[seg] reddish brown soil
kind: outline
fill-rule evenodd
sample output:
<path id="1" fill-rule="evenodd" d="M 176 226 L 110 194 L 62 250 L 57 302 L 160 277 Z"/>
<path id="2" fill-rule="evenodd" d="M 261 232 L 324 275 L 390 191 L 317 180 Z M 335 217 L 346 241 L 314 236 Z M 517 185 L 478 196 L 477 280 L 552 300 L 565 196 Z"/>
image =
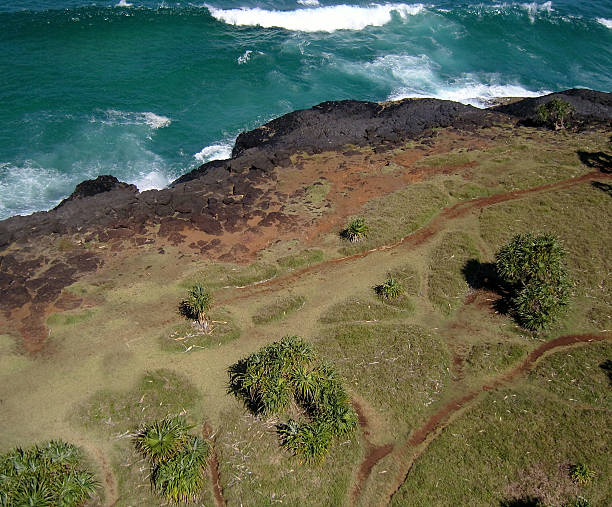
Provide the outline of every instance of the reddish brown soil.
<path id="1" fill-rule="evenodd" d="M 218 458 L 213 444 L 214 434 L 212 428 L 208 423 L 204 423 L 202 430 L 202 436 L 210 442 L 211 448 L 210 455 L 208 459 L 208 470 L 213 490 L 216 507 L 223 507 L 227 504 L 224 499 L 220 482 Z"/>
<path id="2" fill-rule="evenodd" d="M 354 504 L 361 492 L 362 487 L 370 475 L 373 467 L 377 463 L 386 456 L 392 452 L 393 448 L 393 444 L 387 444 L 379 446 L 373 445 L 369 439 L 370 432 L 369 425 L 362 406 L 354 399 L 352 403 L 358 415 L 359 423 L 362 430 L 364 440 L 366 444 L 365 448 L 366 452 L 366 456 L 360 465 L 358 469 L 356 478 L 354 482 L 355 485 L 351 493 L 351 500 Z"/>
<path id="3" fill-rule="evenodd" d="M 402 238 L 396 242 L 344 257 L 332 259 L 322 263 L 309 266 L 292 272 L 286 275 L 253 285 L 244 287 L 244 293 L 239 296 L 232 295 L 231 300 L 248 298 L 255 294 L 267 293 L 292 283 L 297 279 L 306 274 L 322 271 L 334 265 L 366 257 L 372 253 L 396 248 L 403 245 L 409 248 L 414 248 L 422 244 L 446 228 L 449 221 L 463 217 L 469 213 L 496 204 L 522 198 L 523 196 L 567 188 L 586 182 L 604 179 L 612 179 L 612 175 L 602 173 L 597 170 L 584 175 L 554 183 L 531 188 L 458 203 L 444 210 L 425 226 L 418 230 Z"/>
<path id="4" fill-rule="evenodd" d="M 521 364 L 508 372 L 503 374 L 497 379 L 492 382 L 450 401 L 428 419 L 421 427 L 414 431 L 406 445 L 410 448 L 420 448 L 411 456 L 404 469 L 398 476 L 393 490 L 389 497 L 389 501 L 405 482 L 414 463 L 420 456 L 435 437 L 435 433 L 442 429 L 448 422 L 452 416 L 461 410 L 470 402 L 483 392 L 492 390 L 514 381 L 520 375 L 531 370 L 539 359 L 544 355 L 554 350 L 565 347 L 593 342 L 597 342 L 612 339 L 612 333 L 608 332 L 597 334 L 569 335 L 560 337 L 543 344 L 531 352 Z"/>

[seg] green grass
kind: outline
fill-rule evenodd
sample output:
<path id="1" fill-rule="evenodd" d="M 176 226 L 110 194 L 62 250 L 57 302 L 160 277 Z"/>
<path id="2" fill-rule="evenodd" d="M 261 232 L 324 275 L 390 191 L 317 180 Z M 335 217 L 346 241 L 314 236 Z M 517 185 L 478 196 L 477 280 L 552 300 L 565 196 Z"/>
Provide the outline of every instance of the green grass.
<path id="1" fill-rule="evenodd" d="M 480 216 L 480 234 L 492 251 L 496 251 L 518 233 L 553 233 L 559 238 L 567 253 L 566 262 L 570 277 L 574 284 L 568 316 L 552 330 L 558 332 L 583 332 L 587 330 L 611 329 L 612 325 L 610 306 L 612 291 L 608 282 L 612 268 L 610 262 L 612 255 L 612 228 L 602 226 L 612 215 L 612 200 L 607 194 L 587 183 L 566 189 L 541 195 L 530 196 L 518 201 L 499 204 L 483 210 Z"/>
<path id="2" fill-rule="evenodd" d="M 406 297 L 402 297 L 398 304 L 404 305 L 403 311 L 397 309 L 388 304 L 376 301 L 372 298 L 352 298 L 340 303 L 335 304 L 323 313 L 320 320 L 323 324 L 330 324 L 343 322 L 362 321 L 379 321 L 383 320 L 404 318 L 408 316 L 413 309 L 411 301 Z"/>
<path id="3" fill-rule="evenodd" d="M 527 353 L 527 344 L 509 343 L 499 342 L 501 343 L 482 343 L 474 344 L 469 351 L 465 360 L 465 371 L 471 375 L 490 374 L 497 374 L 505 370 L 518 363 Z"/>
<path id="4" fill-rule="evenodd" d="M 419 417 L 439 398 L 449 382 L 450 355 L 442 339 L 433 332 L 415 325 L 385 324 L 373 325 L 346 324 L 326 330 L 317 342 L 320 355 L 334 361 L 340 373 L 347 378 L 349 388 L 373 406 L 390 423 L 391 433 L 396 435 L 406 431 L 417 423 Z"/>
<path id="5" fill-rule="evenodd" d="M 94 311 L 90 310 L 87 310 L 76 313 L 71 313 L 67 312 L 59 313 L 54 313 L 49 316 L 47 320 L 47 325 L 52 326 L 69 326 L 74 325 L 78 323 L 86 321 L 94 315 Z"/>
<path id="6" fill-rule="evenodd" d="M 321 262 L 324 258 L 324 252 L 317 249 L 307 249 L 298 253 L 278 258 L 277 262 L 282 268 L 289 269 L 293 269 Z"/>
<path id="7" fill-rule="evenodd" d="M 196 274 L 182 281 L 182 285 L 186 287 L 190 287 L 195 283 L 200 283 L 211 289 L 229 286 L 234 287 L 239 287 L 248 285 L 275 277 L 278 273 L 278 268 L 272 264 L 260 262 L 256 262 L 245 266 L 241 266 L 229 264 L 222 264 L 212 263 L 208 264 Z"/>
<path id="8" fill-rule="evenodd" d="M 453 197 L 460 200 L 472 199 L 487 196 L 491 194 L 491 190 L 487 188 L 477 184 L 469 182 L 465 182 L 465 180 L 449 179 L 444 182 L 444 185 L 449 194 Z"/>
<path id="9" fill-rule="evenodd" d="M 252 318 L 253 323 L 257 325 L 261 325 L 284 319 L 287 316 L 297 311 L 303 307 L 306 301 L 303 296 L 289 296 L 278 300 L 265 306 L 260 307 L 256 310 L 256 314 Z"/>
<path id="10" fill-rule="evenodd" d="M 537 369 L 530 374 L 529 378 L 530 382 L 557 395 L 566 401 L 570 399 L 579 401 L 603 409 L 612 410 L 612 364 L 605 361 L 612 361 L 612 343 L 604 342 L 555 354 L 542 360 Z"/>
<path id="11" fill-rule="evenodd" d="M 239 338 L 241 333 L 240 329 L 235 324 L 229 312 L 223 308 L 216 308 L 211 311 L 210 316 L 213 327 L 212 333 L 208 334 L 202 332 L 191 322 L 186 320 L 172 326 L 160 336 L 160 342 L 162 350 L 170 352 L 178 352 L 189 353 L 204 349 L 221 346 L 231 342 Z"/>
<path id="12" fill-rule="evenodd" d="M 341 252 L 347 255 L 396 241 L 409 234 L 427 222 L 448 203 L 448 195 L 432 183 L 416 183 L 383 197 L 372 200 L 363 207 L 359 215 L 363 217 L 368 225 L 369 229 L 367 238 L 357 243 L 344 245 Z"/>
<path id="13" fill-rule="evenodd" d="M 424 157 L 419 164 L 422 166 L 433 168 L 440 168 L 452 166 L 464 166 L 477 160 L 481 152 L 475 151 L 466 151 L 462 148 L 456 151 L 444 154 L 434 155 Z"/>
<path id="14" fill-rule="evenodd" d="M 550 505 L 561 505 L 581 494 L 594 505 L 611 505 L 612 493 L 608 479 L 612 470 L 606 436 L 612 423 L 612 415 L 609 400 L 610 383 L 606 371 L 596 366 L 610 357 L 610 344 L 596 344 L 569 352 L 577 355 L 567 365 L 567 352 L 560 352 L 543 360 L 526 382 L 513 389 L 503 389 L 484 394 L 482 399 L 442 433 L 414 465 L 408 479 L 393 499 L 393 505 L 498 505 L 503 501 L 530 496 L 540 496 Z M 596 474 L 590 484 L 581 487 L 570 481 L 570 466 L 585 462 Z M 554 375 L 553 383 L 547 380 Z M 584 364 L 591 368 L 580 368 Z"/>
<path id="15" fill-rule="evenodd" d="M 280 449 L 274 421 L 269 422 L 246 414 L 237 400 L 235 405 L 222 415 L 224 424 L 216 439 L 216 448 L 219 455 L 220 475 L 225 499 L 228 505 L 241 505 L 266 506 L 275 504 L 292 505 L 320 505 L 337 506 L 344 505 L 352 476 L 353 470 L 361 456 L 361 450 L 357 439 L 358 431 L 348 438 L 342 438 L 331 447 L 325 460 L 321 464 L 311 465 L 300 464 L 299 459 Z"/>
<path id="16" fill-rule="evenodd" d="M 132 430 L 144 423 L 163 418 L 169 415 L 177 415 L 194 407 L 200 395 L 196 387 L 186 378 L 180 374 L 168 369 L 159 369 L 145 374 L 134 389 L 127 391 L 112 391 L 104 389 L 98 391 L 76 409 L 76 422 L 88 429 L 100 430 L 116 434 Z"/>
<path id="17" fill-rule="evenodd" d="M 463 232 L 451 232 L 445 234 L 430 255 L 430 272 L 428 280 L 429 292 L 429 298 L 444 314 L 449 315 L 461 305 L 468 290 L 468 286 L 462 270 L 469 259 L 479 259 L 480 255 L 470 236 Z"/>

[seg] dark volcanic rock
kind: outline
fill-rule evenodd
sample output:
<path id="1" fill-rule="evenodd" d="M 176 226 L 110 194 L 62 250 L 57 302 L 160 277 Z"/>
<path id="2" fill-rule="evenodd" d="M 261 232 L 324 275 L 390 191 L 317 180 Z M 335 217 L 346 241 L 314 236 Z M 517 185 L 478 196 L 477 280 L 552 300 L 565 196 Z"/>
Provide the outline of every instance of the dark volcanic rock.
<path id="1" fill-rule="evenodd" d="M 111 175 L 102 175 L 93 180 L 87 180 L 78 184 L 72 194 L 61 202 L 55 209 L 57 209 L 63 206 L 67 203 L 74 200 L 93 196 L 102 193 L 117 189 L 128 189 L 132 192 L 137 192 L 137 187 L 120 181 L 115 177 Z"/>
<path id="2" fill-rule="evenodd" d="M 408 99 L 396 102 L 382 103 L 351 101 L 325 102 L 310 109 L 292 112 L 252 131 L 243 133 L 237 139 L 232 159 L 209 162 L 176 180 L 168 189 L 139 193 L 135 186 L 123 183 L 111 176 L 103 176 L 79 184 L 73 193 L 53 210 L 24 217 L 13 217 L 0 222 L 0 249 L 14 242 L 52 233 L 71 234 L 78 231 L 99 237 L 103 241 L 122 240 L 135 233 L 142 234 L 147 224 L 161 224 L 160 235 L 178 240 L 183 226 L 190 223 L 206 233 L 216 235 L 224 230 L 233 231 L 244 225 L 251 206 L 268 210 L 269 204 L 257 185 L 277 178 L 272 168 L 287 165 L 291 154 L 301 150 L 311 153 L 341 149 L 347 145 L 368 145 L 379 151 L 405 140 L 424 137 L 435 128 L 452 126 L 467 129 L 490 125 L 499 120 L 508 121 L 508 114 L 523 122 L 532 118 L 538 105 L 557 95 L 573 104 L 581 121 L 609 122 L 612 117 L 612 94 L 586 90 L 569 90 L 544 97 L 522 100 L 515 103 L 486 110 L 453 102 L 434 99 Z M 272 214 L 263 220 L 264 226 L 285 220 Z"/>
<path id="3" fill-rule="evenodd" d="M 574 119 L 582 122 L 593 123 L 607 123 L 612 121 L 612 94 L 608 93 L 585 89 L 571 89 L 565 91 L 551 94 L 544 96 L 524 99 L 513 103 L 492 108 L 493 110 L 516 117 L 526 123 L 534 123 L 537 116 L 537 108 L 555 98 L 559 98 L 573 105 L 575 109 Z"/>

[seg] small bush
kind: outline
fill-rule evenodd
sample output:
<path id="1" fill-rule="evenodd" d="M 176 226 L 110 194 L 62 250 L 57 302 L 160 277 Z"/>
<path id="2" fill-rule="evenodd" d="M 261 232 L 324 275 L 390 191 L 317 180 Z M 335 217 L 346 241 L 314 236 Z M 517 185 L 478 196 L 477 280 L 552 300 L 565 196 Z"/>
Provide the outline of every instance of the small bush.
<path id="1" fill-rule="evenodd" d="M 280 342 L 272 343 L 230 367 L 228 371 L 230 379 L 228 391 L 242 398 L 249 409 L 256 413 L 268 415 L 281 415 L 294 402 L 301 407 L 309 421 L 302 423 L 291 420 L 277 426 L 282 446 L 290 451 L 304 462 L 310 463 L 322 460 L 335 436 L 347 435 L 356 428 L 358 419 L 340 379 L 334 368 L 328 364 L 312 365 L 315 355 L 311 346 L 300 338 L 295 336 L 283 338 Z"/>
<path id="2" fill-rule="evenodd" d="M 570 475 L 573 481 L 581 485 L 584 485 L 589 483 L 595 475 L 595 472 L 589 468 L 587 464 L 583 463 L 579 463 L 571 468 Z"/>
<path id="3" fill-rule="evenodd" d="M 375 287 L 375 292 L 382 298 L 388 300 L 392 300 L 396 299 L 404 294 L 405 290 L 398 280 L 390 276 L 384 283 L 379 285 Z"/>
<path id="4" fill-rule="evenodd" d="M 156 490 L 163 496 L 172 502 L 177 504 L 187 502 L 191 500 L 196 500 L 203 488 L 205 481 L 205 476 L 204 472 L 209 451 L 209 446 L 203 439 L 197 436 L 191 436 L 179 453 L 166 461 L 161 462 L 154 470 L 152 476 L 152 482 Z"/>
<path id="5" fill-rule="evenodd" d="M 325 422 L 305 423 L 300 424 L 295 421 L 290 419 L 286 424 L 280 424 L 277 429 L 281 439 L 281 445 L 298 457 L 304 462 L 308 463 L 319 462 L 323 460 L 329 449 L 332 439 L 332 434 Z"/>
<path id="6" fill-rule="evenodd" d="M 188 292 L 188 297 L 179 304 L 179 312 L 187 318 L 195 320 L 202 331 L 208 333 L 212 332 L 212 324 L 207 314 L 211 307 L 213 302 L 213 296 L 202 284 L 195 284 Z"/>
<path id="7" fill-rule="evenodd" d="M 541 123 L 555 130 L 563 129 L 566 125 L 566 123 L 576 110 L 569 102 L 556 98 L 554 98 L 546 103 L 539 106 L 536 111 L 538 119 Z"/>
<path id="8" fill-rule="evenodd" d="M 367 237 L 369 230 L 364 218 L 357 218 L 352 220 L 349 224 L 346 229 L 341 232 L 341 236 L 351 242 L 358 242 L 363 240 Z"/>
<path id="9" fill-rule="evenodd" d="M 150 425 L 141 428 L 134 438 L 135 448 L 153 463 L 156 464 L 168 460 L 180 452 L 188 438 L 187 431 L 191 428 L 185 424 L 185 420 L 175 417 L 168 417 L 160 421 L 157 421 Z"/>
<path id="10" fill-rule="evenodd" d="M 135 447 L 149 462 L 151 469 L 151 482 L 153 489 L 171 503 L 178 504 L 197 500 L 205 483 L 205 469 L 210 448 L 207 442 L 200 437 L 187 434 L 190 428 L 182 418 L 173 417 L 161 420 L 140 429 L 134 438 Z"/>
<path id="11" fill-rule="evenodd" d="M 25 449 L 17 448 L 10 451 L 0 457 L 0 505 L 17 506 L 33 505 L 38 506 L 75 506 L 82 505 L 93 496 L 98 485 L 93 474 L 81 467 L 82 455 L 79 449 L 74 445 L 60 441 L 51 441 L 46 444 Z"/>

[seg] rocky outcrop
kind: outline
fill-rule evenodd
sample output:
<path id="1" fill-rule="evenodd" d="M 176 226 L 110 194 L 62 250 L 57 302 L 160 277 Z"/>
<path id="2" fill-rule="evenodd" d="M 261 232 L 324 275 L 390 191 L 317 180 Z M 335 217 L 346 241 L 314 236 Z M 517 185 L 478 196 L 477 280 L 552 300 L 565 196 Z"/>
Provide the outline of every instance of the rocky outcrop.
<path id="1" fill-rule="evenodd" d="M 591 124 L 604 124 L 612 122 L 612 94 L 608 93 L 585 89 L 572 89 L 564 91 L 539 97 L 527 98 L 510 104 L 494 107 L 493 110 L 515 117 L 525 124 L 536 124 L 537 110 L 539 106 L 548 102 L 554 98 L 558 98 L 572 104 L 575 110 L 572 118 L 580 123 Z"/>
<path id="2" fill-rule="evenodd" d="M 96 232 L 101 240 L 126 237 L 142 232 L 146 225 L 159 225 L 159 235 L 179 241 L 181 230 L 186 227 L 192 227 L 211 235 L 240 230 L 253 218 L 253 209 L 266 210 L 275 199 L 270 187 L 275 177 L 274 168 L 287 166 L 290 156 L 297 151 L 312 153 L 339 149 L 347 145 L 370 145 L 377 149 L 384 149 L 406 140 L 425 136 L 435 128 L 451 126 L 464 129 L 471 129 L 489 125 L 497 121 L 508 121 L 509 116 L 525 122 L 534 117 L 537 106 L 555 96 L 571 102 L 576 109 L 576 117 L 582 121 L 609 122 L 612 118 L 612 94 L 587 90 L 569 90 L 543 97 L 524 99 L 511 104 L 484 110 L 454 102 L 434 99 L 408 99 L 396 102 L 378 103 L 353 101 L 325 102 L 310 109 L 292 112 L 238 137 L 231 159 L 209 162 L 177 179 L 168 189 L 138 192 L 134 186 L 123 183 L 111 176 L 104 176 L 79 184 L 71 196 L 53 210 L 24 217 L 13 217 L 0 222 L 0 249 L 15 241 L 55 233 L 64 234 L 90 230 Z M 262 187 L 261 182 L 268 182 L 267 190 Z M 267 219 L 265 215 L 260 221 L 265 225 Z M 287 216 L 279 220 L 291 220 Z"/>

